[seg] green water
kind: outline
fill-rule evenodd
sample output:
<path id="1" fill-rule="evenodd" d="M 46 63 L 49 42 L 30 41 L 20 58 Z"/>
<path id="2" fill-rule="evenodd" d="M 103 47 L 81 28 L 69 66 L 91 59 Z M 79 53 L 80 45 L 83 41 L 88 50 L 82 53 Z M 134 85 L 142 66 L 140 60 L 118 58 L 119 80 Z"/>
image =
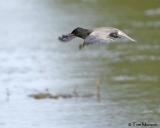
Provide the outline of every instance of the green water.
<path id="1" fill-rule="evenodd" d="M 43 1 L 33 0 L 29 1 L 23 0 L 6 0 L 5 2 L 1 1 L 0 26 L 0 62 L 0 100 L 1 104 L 0 109 L 0 127 L 5 128 L 55 128 L 113 128 L 130 128 L 127 123 L 137 122 L 160 123 L 160 31 L 160 1 L 158 0 L 105 0 L 47 0 Z M 70 32 L 77 26 L 91 28 L 106 26 L 116 27 L 124 31 L 137 41 L 136 43 L 123 43 L 98 46 L 89 46 L 80 51 L 77 46 L 84 40 L 76 39 L 65 45 L 57 40 L 58 36 Z M 51 99 L 35 100 L 27 96 L 39 92 L 43 92 L 47 89 L 53 94 L 57 93 L 64 94 L 71 94 L 75 88 L 81 95 L 91 94 L 96 92 L 96 83 L 99 83 L 100 87 L 101 102 L 96 101 L 96 96 L 90 97 L 74 97 L 66 99 Z"/>

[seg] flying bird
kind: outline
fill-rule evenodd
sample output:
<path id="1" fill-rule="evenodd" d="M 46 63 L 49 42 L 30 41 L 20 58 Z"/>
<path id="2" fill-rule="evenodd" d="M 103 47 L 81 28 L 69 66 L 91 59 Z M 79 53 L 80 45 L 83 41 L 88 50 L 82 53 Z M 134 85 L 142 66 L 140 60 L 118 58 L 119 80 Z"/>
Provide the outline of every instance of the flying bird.
<path id="1" fill-rule="evenodd" d="M 79 27 L 75 28 L 71 33 L 64 35 L 60 36 L 59 39 L 60 41 L 64 42 L 68 42 L 76 37 L 78 37 L 84 40 L 84 42 L 83 43 L 79 45 L 79 49 L 81 49 L 88 45 L 93 44 L 107 44 L 113 42 L 125 42 L 123 41 L 131 42 L 135 42 L 135 40 L 130 37 L 126 34 L 120 30 L 116 28 L 110 27 L 103 27 L 92 29 L 87 29 Z"/>

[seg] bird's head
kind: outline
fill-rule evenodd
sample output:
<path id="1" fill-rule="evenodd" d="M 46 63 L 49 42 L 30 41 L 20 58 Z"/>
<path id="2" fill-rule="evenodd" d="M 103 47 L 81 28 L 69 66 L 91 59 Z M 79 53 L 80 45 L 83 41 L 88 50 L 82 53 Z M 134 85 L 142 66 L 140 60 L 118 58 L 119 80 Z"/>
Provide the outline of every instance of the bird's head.
<path id="1" fill-rule="evenodd" d="M 116 29 L 110 29 L 108 32 L 108 39 L 112 42 L 135 42 L 135 40 L 130 37 L 126 34 L 120 30 Z"/>
<path id="2" fill-rule="evenodd" d="M 72 31 L 71 34 L 75 36 L 79 37 L 83 39 L 85 39 L 92 31 L 88 29 L 80 28 L 82 27 L 78 27 Z"/>

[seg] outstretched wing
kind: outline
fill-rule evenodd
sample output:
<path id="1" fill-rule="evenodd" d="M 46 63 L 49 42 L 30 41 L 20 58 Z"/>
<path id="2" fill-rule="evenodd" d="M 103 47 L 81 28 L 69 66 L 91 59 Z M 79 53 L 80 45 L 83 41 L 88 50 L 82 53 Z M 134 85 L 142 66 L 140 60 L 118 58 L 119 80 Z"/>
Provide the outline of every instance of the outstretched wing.
<path id="1" fill-rule="evenodd" d="M 97 36 L 91 35 L 89 35 L 84 41 L 85 44 L 103 44 L 107 43 L 106 40 L 102 39 Z"/>
<path id="2" fill-rule="evenodd" d="M 109 32 L 110 28 L 98 28 L 96 29 L 85 39 L 85 43 L 92 44 L 104 44 L 109 43 L 113 41 L 115 41 L 109 37 L 110 30 Z"/>

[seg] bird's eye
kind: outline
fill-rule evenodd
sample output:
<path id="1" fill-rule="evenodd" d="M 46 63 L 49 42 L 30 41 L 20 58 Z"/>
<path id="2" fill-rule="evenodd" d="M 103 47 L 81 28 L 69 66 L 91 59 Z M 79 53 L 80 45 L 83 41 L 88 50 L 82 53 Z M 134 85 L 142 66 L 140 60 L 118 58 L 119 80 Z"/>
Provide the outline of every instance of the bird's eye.
<path id="1" fill-rule="evenodd" d="M 114 33 L 110 33 L 109 36 L 113 38 L 119 38 L 118 33 L 116 32 L 112 32 Z"/>

